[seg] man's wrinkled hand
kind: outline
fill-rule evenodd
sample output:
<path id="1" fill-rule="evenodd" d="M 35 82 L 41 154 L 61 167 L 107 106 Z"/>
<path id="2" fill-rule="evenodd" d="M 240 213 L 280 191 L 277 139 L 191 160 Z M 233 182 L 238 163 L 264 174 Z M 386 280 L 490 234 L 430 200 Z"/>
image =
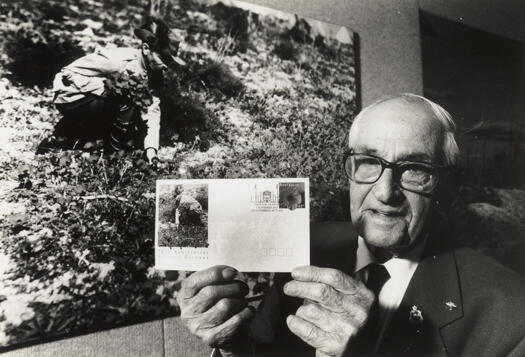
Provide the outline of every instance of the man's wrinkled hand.
<path id="1" fill-rule="evenodd" d="M 191 275 L 182 282 L 181 289 L 178 293 L 177 298 L 181 311 L 181 319 L 193 334 L 200 338 L 205 344 L 211 347 L 222 347 L 228 344 L 239 332 L 242 325 L 253 317 L 254 313 L 247 305 L 244 297 L 248 292 L 248 288 L 245 283 L 235 279 L 237 271 L 229 266 L 215 266 L 208 269 L 197 272 Z"/>
<path id="2" fill-rule="evenodd" d="M 316 349 L 316 356 L 341 356 L 346 352 L 353 337 L 362 329 L 366 322 L 375 298 L 374 294 L 361 283 L 338 270 L 327 268 L 320 268 L 312 266 L 298 267 L 291 272 L 293 280 L 284 285 L 284 291 L 286 295 L 305 299 L 305 303 L 298 309 L 295 315 L 288 316 L 287 325 L 292 332 L 304 341 Z"/>

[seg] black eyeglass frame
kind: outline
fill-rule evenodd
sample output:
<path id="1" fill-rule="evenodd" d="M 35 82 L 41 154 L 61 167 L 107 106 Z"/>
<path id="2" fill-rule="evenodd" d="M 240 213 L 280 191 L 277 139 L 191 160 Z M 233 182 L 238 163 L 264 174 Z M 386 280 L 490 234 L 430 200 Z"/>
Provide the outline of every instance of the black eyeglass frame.
<path id="1" fill-rule="evenodd" d="M 356 153 L 352 148 L 343 155 L 343 169 L 348 179 L 357 183 L 364 184 L 372 184 L 376 182 L 380 179 L 386 168 L 392 169 L 394 176 L 393 175 L 395 181 L 399 186 L 401 188 L 408 191 L 420 194 L 432 194 L 440 182 L 440 177 L 443 172 L 448 169 L 448 167 L 422 161 L 402 161 L 395 163 L 390 162 L 380 157 L 374 155 L 361 153 Z M 402 166 L 416 164 L 425 166 L 435 171 L 436 175 L 436 181 L 433 187 L 428 191 L 420 191 L 407 188 L 402 185 L 400 178 L 400 169 Z M 376 180 L 370 182 L 357 180 L 351 177 L 351 176 L 347 170 L 347 162 L 351 157 L 356 155 L 360 155 L 376 159 L 381 163 L 381 170 Z"/>

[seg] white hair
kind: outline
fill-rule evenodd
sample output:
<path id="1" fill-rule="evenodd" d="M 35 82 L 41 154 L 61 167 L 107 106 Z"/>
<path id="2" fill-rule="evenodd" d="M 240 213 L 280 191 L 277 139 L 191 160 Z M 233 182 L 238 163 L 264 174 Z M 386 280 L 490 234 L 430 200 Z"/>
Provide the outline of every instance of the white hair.
<path id="1" fill-rule="evenodd" d="M 355 141 L 358 126 L 364 115 L 371 109 L 382 103 L 392 100 L 400 99 L 408 103 L 415 103 L 424 106 L 433 116 L 438 122 L 442 130 L 442 160 L 444 165 L 448 166 L 452 166 L 456 165 L 459 159 L 459 149 L 456 138 L 456 125 L 452 117 L 443 107 L 422 96 L 410 93 L 404 93 L 399 95 L 385 97 L 371 104 L 363 109 L 354 119 L 349 134 L 349 145 Z"/>

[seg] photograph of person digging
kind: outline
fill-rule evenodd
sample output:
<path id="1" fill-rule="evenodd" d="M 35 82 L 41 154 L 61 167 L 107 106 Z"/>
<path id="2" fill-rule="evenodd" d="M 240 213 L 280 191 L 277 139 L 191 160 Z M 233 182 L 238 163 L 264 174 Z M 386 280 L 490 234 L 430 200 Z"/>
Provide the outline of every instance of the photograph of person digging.
<path id="1" fill-rule="evenodd" d="M 37 153 L 43 153 L 55 149 L 94 149 L 98 140 L 102 140 L 105 152 L 110 153 L 120 150 L 143 149 L 145 156 L 150 163 L 155 159 L 159 144 L 160 116 L 160 103 L 159 98 L 162 94 L 164 76 L 170 66 L 184 66 L 184 62 L 175 56 L 178 50 L 179 42 L 174 39 L 167 24 L 161 18 L 149 17 L 140 28 L 134 28 L 134 33 L 141 41 L 140 48 L 121 47 L 117 48 L 102 48 L 78 59 L 64 67 L 55 77 L 53 83 L 53 102 L 62 116 L 51 136 L 43 140 L 37 148 Z"/>
<path id="2" fill-rule="evenodd" d="M 208 186 L 204 184 L 197 185 L 186 184 L 182 185 L 172 185 L 160 186 L 159 199 L 159 246 L 176 247 L 188 247 L 199 248 L 208 246 Z"/>

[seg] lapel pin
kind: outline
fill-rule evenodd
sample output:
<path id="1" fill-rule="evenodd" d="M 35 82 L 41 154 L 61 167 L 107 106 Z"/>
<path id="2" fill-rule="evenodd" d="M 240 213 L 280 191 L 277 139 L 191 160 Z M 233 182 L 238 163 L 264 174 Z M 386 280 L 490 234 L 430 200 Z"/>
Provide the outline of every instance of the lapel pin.
<path id="1" fill-rule="evenodd" d="M 457 305 L 452 301 L 448 301 L 445 303 L 448 310 L 451 311 L 457 308 Z"/>
<path id="2" fill-rule="evenodd" d="M 413 324 L 422 324 L 423 320 L 423 315 L 421 309 L 420 311 L 416 305 L 414 305 L 409 313 L 409 322 Z"/>

